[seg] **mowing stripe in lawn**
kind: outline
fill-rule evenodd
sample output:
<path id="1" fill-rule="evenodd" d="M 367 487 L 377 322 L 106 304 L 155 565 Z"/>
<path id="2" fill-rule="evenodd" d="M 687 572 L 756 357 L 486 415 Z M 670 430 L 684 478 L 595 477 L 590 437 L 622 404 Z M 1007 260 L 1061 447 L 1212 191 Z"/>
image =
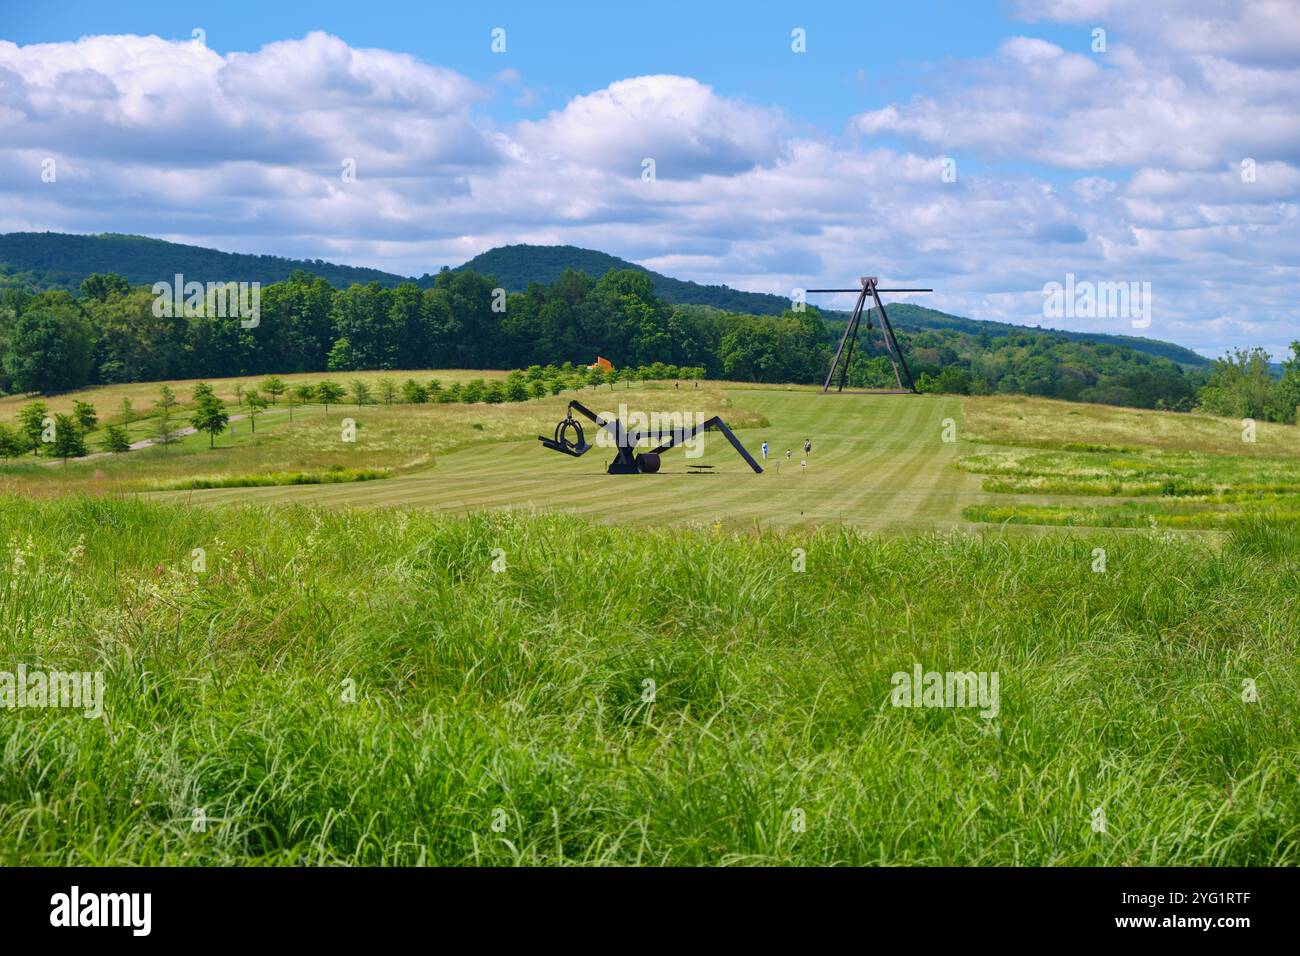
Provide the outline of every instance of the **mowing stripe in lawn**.
<path id="1" fill-rule="evenodd" d="M 613 452 L 598 447 L 579 461 L 549 453 L 533 442 L 504 442 L 475 446 L 442 456 L 429 471 L 390 480 L 332 485 L 217 489 L 157 495 L 208 504 L 298 503 L 327 507 L 409 506 L 459 512 L 486 509 L 516 508 L 563 511 L 614 523 L 685 524 L 758 524 L 771 527 L 841 522 L 867 529 L 960 527 L 962 507 L 984 500 L 979 478 L 951 467 L 960 446 L 940 440 L 944 419 L 961 420 L 959 399 L 942 396 L 826 395 L 815 392 L 736 388 L 727 393 L 734 406 L 763 413 L 771 425 L 742 430 L 740 438 L 754 453 L 765 438 L 771 450 L 765 474 L 754 476 L 719 436 L 710 434 L 701 457 L 689 460 L 679 448 L 664 455 L 664 469 L 659 475 L 609 476 L 603 470 Z M 806 472 L 800 466 L 804 437 L 814 440 Z M 688 474 L 687 464 L 714 464 L 712 474 Z"/>

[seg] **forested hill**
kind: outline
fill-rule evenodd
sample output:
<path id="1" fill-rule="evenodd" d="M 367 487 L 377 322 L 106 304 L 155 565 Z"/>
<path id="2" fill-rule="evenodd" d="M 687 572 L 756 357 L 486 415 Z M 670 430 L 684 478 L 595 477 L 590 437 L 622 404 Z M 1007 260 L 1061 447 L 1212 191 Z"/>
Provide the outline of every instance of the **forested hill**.
<path id="1" fill-rule="evenodd" d="M 145 237 L 116 234 L 80 235 L 47 232 L 0 234 L 0 285 L 26 286 L 36 291 L 61 288 L 73 292 L 92 273 L 117 273 L 134 285 L 151 285 L 181 272 L 189 281 L 258 281 L 265 285 L 287 279 L 297 269 L 319 276 L 336 288 L 375 282 L 388 289 L 410 280 L 427 289 L 434 284 L 435 276 L 427 273 L 416 280 L 380 270 L 312 260 L 232 253 Z M 547 285 L 557 281 L 566 269 L 576 269 L 596 280 L 611 271 L 630 269 L 647 274 L 658 297 L 673 305 L 703 305 L 734 313 L 779 316 L 789 307 L 789 299 L 776 295 L 735 290 L 723 285 L 707 285 L 671 278 L 606 253 L 570 246 L 544 246 L 520 244 L 499 247 L 480 254 L 456 269 L 492 277 L 510 292 L 523 292 L 533 281 Z M 948 330 L 997 337 L 1024 331 L 1023 326 L 959 317 L 902 302 L 889 308 L 890 320 L 902 330 Z M 1208 367 L 1209 360 L 1182 346 L 1146 338 L 1102 333 L 1057 331 L 1068 340 L 1117 345 L 1193 368 Z M 823 311 L 827 323 L 835 332 L 846 314 Z"/>
<path id="2" fill-rule="evenodd" d="M 789 299 L 771 294 L 739 291 L 723 285 L 705 285 L 669 277 L 609 254 L 572 246 L 543 246 L 520 244 L 494 248 L 475 257 L 457 268 L 495 277 L 509 291 L 524 291 L 531 282 L 550 284 L 559 278 L 566 269 L 572 268 L 598 279 L 608 272 L 630 269 L 646 273 L 651 278 L 656 295 L 674 305 L 707 305 L 730 312 L 764 315 L 781 315 L 789 305 Z"/>
<path id="3" fill-rule="evenodd" d="M 913 330 L 952 330 L 975 336 L 984 335 L 995 337 L 1025 332 L 1026 327 L 997 321 L 968 319 L 907 303 L 885 304 L 892 326 Z M 1121 346 L 1150 355 L 1165 358 L 1184 366 L 1196 368 L 1208 367 L 1212 364 L 1211 360 L 1185 347 L 1172 343 L 1142 337 L 1114 334 L 1068 331 L 1034 326 L 1032 330 L 1051 333 L 1069 340 Z M 838 329 L 841 321 L 834 313 L 826 313 L 827 324 Z"/>
<path id="4" fill-rule="evenodd" d="M 522 244 L 497 247 L 473 258 L 458 268 L 494 277 L 509 291 L 524 291 L 530 283 L 552 284 L 570 267 L 597 279 L 611 271 L 634 269 L 651 277 L 657 295 L 672 304 L 706 305 L 732 312 L 761 315 L 780 315 L 791 305 L 788 298 L 771 294 L 739 291 L 722 285 L 704 285 L 668 277 L 613 255 L 572 246 L 543 246 Z M 1025 331 L 1023 326 L 993 321 L 964 318 L 923 307 L 902 303 L 891 306 L 886 303 L 892 325 L 911 330 L 951 330 L 973 335 L 986 333 L 994 337 Z M 1100 333 L 1040 329 L 1074 340 L 1122 346 L 1191 367 L 1208 367 L 1210 360 L 1183 346 L 1142 337 Z M 832 328 L 847 320 L 848 314 L 822 309 L 822 316 Z"/>
<path id="5" fill-rule="evenodd" d="M 151 285 L 180 273 L 189 281 L 242 281 L 268 284 L 286 279 L 296 270 L 308 271 L 325 279 L 336 288 L 375 281 L 389 288 L 409 279 L 379 270 L 341 265 L 320 260 L 299 260 L 274 256 L 233 253 L 140 236 L 117 234 L 81 235 L 47 232 L 0 234 L 0 272 L 12 282 L 19 280 L 39 291 L 58 288 L 75 291 L 86 277 L 95 273 L 123 275 L 131 285 Z"/>

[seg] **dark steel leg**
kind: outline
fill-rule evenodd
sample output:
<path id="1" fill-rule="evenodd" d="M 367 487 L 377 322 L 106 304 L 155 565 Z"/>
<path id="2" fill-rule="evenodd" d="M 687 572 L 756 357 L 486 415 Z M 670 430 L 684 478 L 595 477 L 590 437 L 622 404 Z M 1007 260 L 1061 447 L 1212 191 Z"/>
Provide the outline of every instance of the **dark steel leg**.
<path id="1" fill-rule="evenodd" d="M 876 307 L 879 311 L 881 327 L 899 388 L 908 390 L 915 393 L 916 389 L 912 375 L 888 320 L 885 309 L 873 285 L 871 291 Z M 906 375 L 906 386 L 903 381 L 903 375 Z M 900 374 L 900 363 L 902 368 L 902 374 Z"/>
<path id="2" fill-rule="evenodd" d="M 851 337 L 856 337 L 858 323 L 865 300 L 866 290 L 862 289 L 860 293 L 852 315 L 843 335 L 834 357 L 823 388 L 823 393 L 827 393 L 833 380 L 843 352 Z M 841 381 L 840 390 L 844 387 Z"/>

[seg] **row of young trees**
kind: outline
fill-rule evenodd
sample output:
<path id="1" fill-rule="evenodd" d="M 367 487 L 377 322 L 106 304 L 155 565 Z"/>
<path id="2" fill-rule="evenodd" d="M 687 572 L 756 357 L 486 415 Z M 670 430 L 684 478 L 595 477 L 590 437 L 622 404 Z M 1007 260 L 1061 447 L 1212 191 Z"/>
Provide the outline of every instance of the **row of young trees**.
<path id="1" fill-rule="evenodd" d="M 13 458 L 28 454 L 63 459 L 82 457 L 90 452 L 88 439 L 100 423 L 99 413 L 90 402 L 74 401 L 71 413 L 51 413 L 45 401 L 38 399 L 26 403 L 19 411 L 13 424 L 0 423 L 0 458 Z M 114 453 L 124 453 L 132 448 L 128 427 L 138 418 L 129 399 L 123 398 L 119 421 L 105 424 L 99 442 L 101 450 Z M 153 416 L 161 429 L 153 435 L 153 442 L 166 444 L 176 440 L 173 412 L 178 403 L 170 387 L 164 384 L 160 388 L 160 400 L 154 405 Z"/>
<path id="2" fill-rule="evenodd" d="M 390 376 L 371 380 L 352 378 L 345 385 L 331 380 L 287 386 L 277 375 L 262 380 L 261 388 L 276 404 L 280 395 L 286 395 L 289 404 L 322 404 L 327 408 L 348 401 L 359 407 L 370 404 L 488 403 L 521 402 L 580 388 L 618 385 L 655 380 L 698 380 L 705 377 L 706 370 L 700 367 L 678 366 L 658 362 L 626 369 L 604 369 L 600 366 L 580 367 L 567 362 L 562 364 L 534 365 L 525 370 L 513 370 L 504 380 L 477 378 L 445 384 L 436 378 L 420 381 L 410 377 L 400 383 Z M 234 389 L 237 404 L 257 394 L 236 382 Z"/>
<path id="3" fill-rule="evenodd" d="M 92 404 L 74 400 L 72 412 L 50 414 L 48 407 L 44 401 L 37 400 L 29 403 L 19 410 L 14 426 L 0 423 L 0 457 L 11 458 L 29 453 L 38 454 L 43 452 L 49 457 L 65 459 L 82 456 L 87 453 L 86 436 L 95 429 L 98 423 L 98 415 Z M 117 446 L 112 450 L 125 450 L 129 445 L 124 429 L 110 425 L 106 431 L 109 439 Z"/>
<path id="4" fill-rule="evenodd" d="M 623 370 L 579 367 L 566 363 L 512 371 L 503 381 L 478 378 L 445 384 L 438 379 L 397 381 L 392 378 L 366 379 L 352 378 L 345 384 L 330 380 L 289 385 L 280 376 L 266 376 L 256 388 L 237 381 L 233 387 L 237 415 L 247 418 L 255 434 L 257 416 L 283 398 L 291 419 L 294 407 L 316 403 L 328 408 L 349 401 L 360 407 L 369 404 L 488 403 L 522 402 L 575 389 L 666 379 L 699 380 L 706 370 L 658 363 Z M 105 451 L 122 454 L 132 448 L 128 427 L 143 417 L 150 421 L 145 437 L 152 444 L 165 446 L 179 439 L 183 421 L 209 436 L 209 446 L 228 428 L 232 417 L 228 406 L 205 381 L 192 386 L 190 406 L 183 408 L 173 390 L 166 384 L 159 386 L 159 396 L 145 416 L 137 413 L 128 397 L 121 402 L 117 421 L 105 425 L 99 446 Z M 72 413 L 50 413 L 46 401 L 34 399 L 21 408 L 13 425 L 0 423 L 0 458 L 14 458 L 28 453 L 67 460 L 89 454 L 88 438 L 100 421 L 92 404 L 74 400 Z"/>
<path id="5" fill-rule="evenodd" d="M 27 403 L 18 411 L 14 425 L 0 423 L 0 457 L 13 458 L 28 454 L 66 460 L 90 454 L 89 437 L 99 424 L 99 414 L 91 403 L 74 400 L 72 413 L 51 413 L 45 401 L 37 399 Z M 158 398 L 146 414 L 139 414 L 128 397 L 121 400 L 117 421 L 105 424 L 99 442 L 100 449 L 116 454 L 125 453 L 133 448 L 129 427 L 143 418 L 151 424 L 145 438 L 148 443 L 166 446 L 182 438 L 182 409 L 179 400 L 169 385 L 161 384 Z M 217 397 L 210 385 L 200 382 L 192 388 L 192 408 L 188 420 L 196 430 L 207 432 L 213 437 L 224 430 L 230 419 L 225 403 Z M 267 407 L 268 400 L 255 389 L 241 390 L 240 401 L 248 407 L 247 415 L 255 425 L 256 415 Z"/>

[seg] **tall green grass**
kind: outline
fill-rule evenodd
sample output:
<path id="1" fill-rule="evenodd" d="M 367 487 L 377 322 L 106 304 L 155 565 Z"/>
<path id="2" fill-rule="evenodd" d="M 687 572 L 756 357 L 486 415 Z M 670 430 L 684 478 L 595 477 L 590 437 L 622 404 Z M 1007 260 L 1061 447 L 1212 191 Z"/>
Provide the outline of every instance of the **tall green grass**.
<path id="1" fill-rule="evenodd" d="M 1160 534 L 872 538 L 837 529 L 787 535 L 614 529 L 567 517 L 525 514 L 453 518 L 415 512 L 194 509 L 111 499 L 0 500 L 0 665 L 105 671 L 105 719 L 56 710 L 0 710 L 0 864 L 1294 864 L 1300 862 L 1300 685 L 1297 539 L 1262 525 L 1244 526 L 1217 546 Z M 920 662 L 926 670 L 999 671 L 1002 713 L 991 725 L 971 711 L 890 707 L 890 675 Z M 1244 679 L 1254 680 L 1259 699 L 1242 701 Z M 200 547 L 208 570 L 191 570 Z M 1107 830 L 1092 829 L 1100 806 Z M 791 568 L 803 548 L 806 572 Z"/>
<path id="2" fill-rule="evenodd" d="M 1000 524 L 1102 528 L 1145 528 L 1160 527 L 1181 529 L 1224 530 L 1235 527 L 1245 519 L 1286 524 L 1300 523 L 1300 496 L 1244 501 L 1244 507 L 1235 507 L 1233 501 L 1192 501 L 1173 499 L 1154 501 L 1120 501 L 1116 503 L 1059 505 L 1055 504 L 984 504 L 967 506 L 961 513 L 967 520 L 991 524 Z"/>
<path id="3" fill-rule="evenodd" d="M 233 475 L 201 476 L 153 482 L 150 490 L 190 490 L 214 488 L 257 487 L 314 484 L 325 484 L 377 480 L 391 477 L 391 469 L 359 468 L 344 468 L 340 466 L 334 466 L 328 469 L 313 471 L 283 471 Z"/>
<path id="4" fill-rule="evenodd" d="M 984 490 L 996 493 L 1109 496 L 1145 496 L 1192 497 L 1223 502 L 1261 500 L 1273 497 L 1293 496 L 1300 493 L 1300 466 L 1294 458 L 1271 458 L 1135 449 L 1121 457 L 1095 453 L 1031 452 L 1022 449 L 1012 452 L 981 453 L 964 457 L 956 462 L 959 469 L 989 476 L 983 483 Z"/>

